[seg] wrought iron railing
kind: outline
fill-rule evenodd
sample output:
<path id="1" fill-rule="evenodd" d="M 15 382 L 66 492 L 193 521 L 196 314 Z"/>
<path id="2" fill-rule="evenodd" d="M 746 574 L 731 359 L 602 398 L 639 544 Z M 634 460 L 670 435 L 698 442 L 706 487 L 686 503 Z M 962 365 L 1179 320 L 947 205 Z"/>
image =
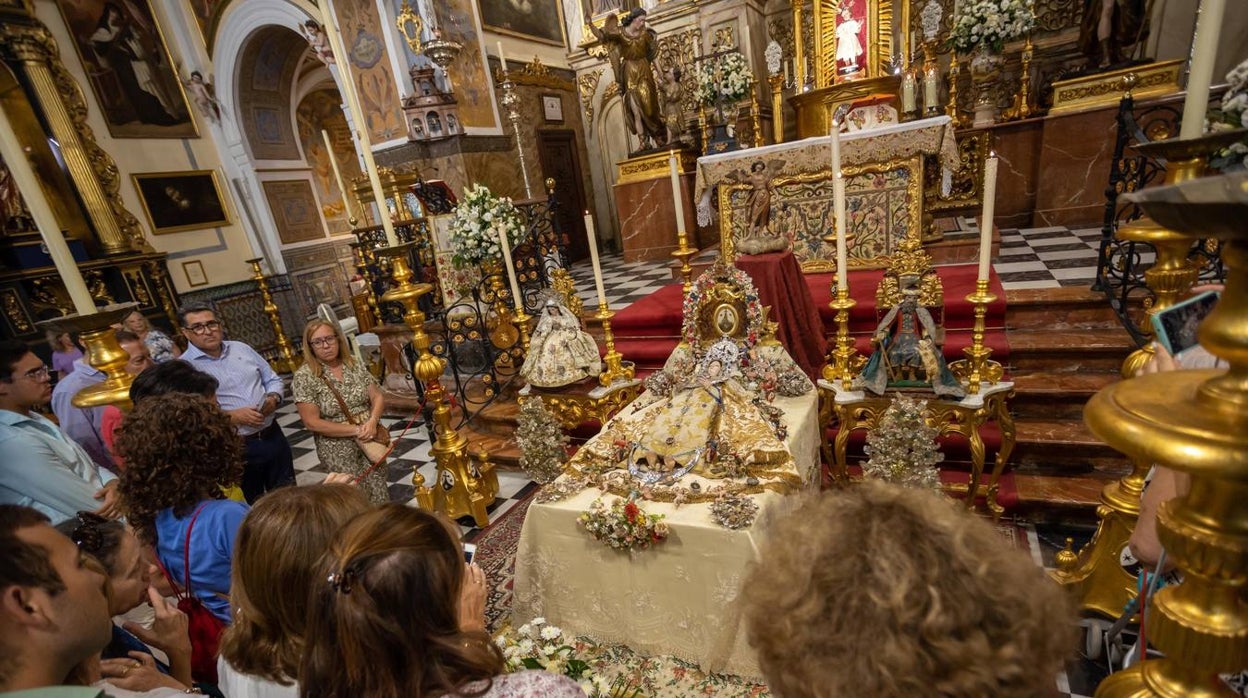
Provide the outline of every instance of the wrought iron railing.
<path id="1" fill-rule="evenodd" d="M 1139 310 L 1151 304 L 1154 297 L 1143 276 L 1156 259 L 1153 245 L 1144 242 L 1119 239 L 1116 233 L 1119 227 L 1140 219 L 1144 214 L 1135 204 L 1120 200 L 1121 195 L 1161 183 L 1165 178 L 1166 162 L 1163 158 L 1146 156 L 1134 150 L 1133 145 L 1173 138 L 1178 134 L 1182 113 L 1178 102 L 1171 100 L 1138 106 L 1129 92 L 1121 99 L 1116 117 L 1116 135 L 1108 183 L 1105 190 L 1106 201 L 1098 253 L 1097 273 L 1092 289 L 1103 292 L 1121 323 L 1137 344 L 1141 346 L 1151 338 L 1141 330 Z M 1200 279 L 1205 282 L 1221 282 L 1225 277 L 1218 240 L 1208 239 L 1195 242 L 1187 257 L 1200 268 Z"/>

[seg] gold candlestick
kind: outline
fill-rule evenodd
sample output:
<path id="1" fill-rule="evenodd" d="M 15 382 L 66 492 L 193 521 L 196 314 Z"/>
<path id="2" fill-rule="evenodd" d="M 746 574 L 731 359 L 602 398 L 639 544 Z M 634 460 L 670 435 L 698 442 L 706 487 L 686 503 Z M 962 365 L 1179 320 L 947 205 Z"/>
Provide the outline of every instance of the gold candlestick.
<path id="1" fill-rule="evenodd" d="M 949 87 L 948 102 L 946 106 L 946 115 L 952 118 L 952 125 L 956 128 L 964 125 L 958 106 L 958 86 L 957 84 L 960 71 L 957 53 L 955 52 L 951 54 L 951 62 L 949 76 Z"/>
<path id="2" fill-rule="evenodd" d="M 705 105 L 700 105 L 699 110 L 699 123 L 702 145 L 702 154 L 704 155 L 708 153 L 708 146 L 709 140 L 707 130 L 707 118 Z"/>
<path id="3" fill-rule="evenodd" d="M 267 279 L 264 275 L 261 265 L 263 258 L 257 258 L 244 261 L 251 266 L 255 280 L 263 301 L 263 308 L 270 321 L 273 330 L 275 334 L 278 357 L 271 363 L 275 371 L 279 373 L 293 373 L 301 364 L 301 358 L 294 352 L 293 347 L 283 330 L 279 311 L 269 287 Z"/>
<path id="4" fill-rule="evenodd" d="M 417 472 L 412 478 L 420 505 L 444 513 L 452 519 L 467 515 L 472 517 L 479 528 L 488 525 L 487 505 L 492 502 L 498 491 L 497 476 L 492 467 L 477 467 L 470 462 L 466 440 L 450 425 L 451 405 L 441 381 L 446 362 L 430 352 L 431 339 L 424 329 L 425 315 L 419 308 L 419 298 L 433 290 L 431 283 L 411 283 L 413 274 L 407 264 L 407 255 L 414 242 L 381 249 L 379 253 L 391 257 L 394 286 L 381 297 L 383 302 L 400 302 L 405 308 L 404 321 L 413 332 L 412 345 L 419 356 L 412 370 L 424 386 L 426 404 L 433 417 L 435 441 L 430 450 L 437 464 L 438 480 L 431 493 Z"/>
<path id="5" fill-rule="evenodd" d="M 1248 175 L 1238 173 L 1154 188 L 1126 196 L 1165 228 L 1186 234 L 1189 239 L 1214 238 L 1222 240 L 1222 257 L 1228 268 L 1226 288 L 1215 310 L 1199 327 L 1201 345 L 1230 364 L 1228 369 L 1173 371 L 1120 381 L 1098 392 L 1083 411 L 1089 428 L 1107 443 L 1140 461 L 1153 462 L 1191 475 L 1190 492 L 1160 505 L 1157 521 L 1158 537 L 1169 558 L 1183 575 L 1183 584 L 1162 587 L 1151 599 L 1144 623 L 1149 642 L 1165 654 L 1110 675 L 1099 685 L 1096 695 L 1102 698 L 1232 695 L 1221 684 L 1217 674 L 1241 669 L 1248 654 L 1248 606 L 1242 600 L 1248 581 L 1248 463 L 1248 432 L 1242 425 L 1248 394 L 1248 231 L 1242 223 L 1248 212 Z"/>
<path id="6" fill-rule="evenodd" d="M 849 331 L 850 310 L 856 305 L 856 301 L 849 296 L 848 289 L 837 289 L 833 300 L 828 305 L 836 311 L 835 321 L 837 326 L 835 345 L 831 353 L 829 363 L 823 370 L 824 378 L 830 381 L 840 380 L 842 389 L 847 391 L 851 389 L 853 378 L 861 370 L 866 358 L 857 352 Z"/>
<path id="7" fill-rule="evenodd" d="M 777 144 L 783 142 L 783 128 L 782 95 L 784 77 L 781 73 L 769 76 L 769 81 L 772 91 L 773 127 L 773 142 Z"/>
<path id="8" fill-rule="evenodd" d="M 758 83 L 757 78 L 752 78 L 750 87 L 751 107 L 751 125 L 753 132 L 754 147 L 760 147 L 764 145 L 764 141 L 761 127 L 760 110 L 760 102 L 758 96 Z"/>
<path id="9" fill-rule="evenodd" d="M 991 384 L 999 382 L 1003 374 L 1003 368 L 1000 363 L 989 360 L 993 350 L 984 344 L 987 305 L 998 298 L 988 290 L 989 281 L 985 278 L 976 281 L 976 290 L 964 298 L 974 306 L 974 321 L 971 346 L 963 349 L 967 358 L 950 363 L 949 368 L 954 375 L 968 382 L 967 390 L 969 394 L 979 394 L 981 381 Z"/>
<path id="10" fill-rule="evenodd" d="M 1028 118 L 1032 113 L 1032 109 L 1030 105 L 1030 87 L 1031 81 L 1030 68 L 1034 50 L 1030 34 L 1028 36 L 1021 54 L 1021 72 L 1019 93 L 1015 95 L 1012 106 L 1003 113 L 1003 120 L 1015 120 Z"/>
<path id="11" fill-rule="evenodd" d="M 671 256 L 679 260 L 681 264 L 680 270 L 682 277 L 682 287 L 683 293 L 687 295 L 690 291 L 692 286 L 692 268 L 690 262 L 691 258 L 697 255 L 699 251 L 697 248 L 689 246 L 687 232 L 678 231 L 678 248 L 671 252 Z"/>
<path id="12" fill-rule="evenodd" d="M 484 262 L 483 267 L 490 281 L 490 286 L 494 299 L 492 305 L 495 316 L 494 325 L 489 334 L 491 341 L 496 348 L 505 350 L 513 346 L 519 338 L 519 331 L 512 316 L 511 306 L 508 302 L 508 294 L 503 279 L 503 272 L 500 261 L 495 260 Z"/>
<path id="13" fill-rule="evenodd" d="M 37 323 L 41 328 L 50 329 L 57 333 L 77 334 L 86 350 L 85 355 L 88 365 L 106 374 L 105 380 L 84 388 L 74 395 L 71 401 L 75 407 L 90 408 L 113 404 L 127 411 L 131 408 L 129 390 L 134 377 L 124 370 L 131 356 L 117 343 L 115 325 L 137 308 L 138 303 L 126 303 L 87 315 L 74 315 L 52 319 Z"/>
<path id="14" fill-rule="evenodd" d="M 594 317 L 601 322 L 604 335 L 604 343 L 607 349 L 607 353 L 603 358 L 605 368 L 599 375 L 600 386 L 607 387 L 618 381 L 632 381 L 635 375 L 635 369 L 633 363 L 623 361 L 623 357 L 616 349 L 610 323 L 610 319 L 615 316 L 606 303 L 601 303 L 597 313 Z"/>

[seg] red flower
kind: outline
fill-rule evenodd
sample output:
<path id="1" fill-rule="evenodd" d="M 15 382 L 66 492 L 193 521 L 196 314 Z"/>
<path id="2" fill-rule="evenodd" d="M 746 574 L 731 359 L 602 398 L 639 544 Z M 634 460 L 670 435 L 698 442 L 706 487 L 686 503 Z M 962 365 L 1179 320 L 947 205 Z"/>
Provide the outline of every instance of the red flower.
<path id="1" fill-rule="evenodd" d="M 628 523 L 635 523 L 640 510 L 633 501 L 629 501 L 625 506 L 624 510 Z"/>

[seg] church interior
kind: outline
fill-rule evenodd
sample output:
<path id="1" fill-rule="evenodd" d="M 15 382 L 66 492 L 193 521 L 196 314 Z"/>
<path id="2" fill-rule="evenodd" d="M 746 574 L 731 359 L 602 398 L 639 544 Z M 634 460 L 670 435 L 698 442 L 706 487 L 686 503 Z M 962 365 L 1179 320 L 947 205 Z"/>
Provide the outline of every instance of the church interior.
<path id="1" fill-rule="evenodd" d="M 379 453 L 359 447 L 384 499 L 454 519 L 485 575 L 487 626 L 511 666 L 567 674 L 597 696 L 808 695 L 783 686 L 745 597 L 773 522 L 812 498 L 839 496 L 874 480 L 936 493 L 1040 568 L 1036 578 L 1071 601 L 1066 652 L 1040 696 L 1248 695 L 1248 227 L 1248 11 L 1228 0 L 0 0 L 0 339 L 23 341 L 50 367 L 63 336 L 100 378 L 73 398 L 74 409 L 136 408 L 119 327 L 136 312 L 183 351 L 196 351 L 207 325 L 189 326 L 185 309 L 208 308 L 226 340 L 251 347 L 284 382 L 271 422 L 289 444 L 296 485 L 313 486 L 335 471 L 297 387 L 301 367 L 320 358 L 322 328 L 371 376 L 390 438 Z M 1157 470 L 1184 483 L 1163 505 L 1141 504 Z M 540 654 L 550 628 L 568 640 L 562 660 Z M 1146 529 L 1164 550 L 1161 562 L 1136 557 Z M 1007 661 L 967 655 L 959 663 Z"/>

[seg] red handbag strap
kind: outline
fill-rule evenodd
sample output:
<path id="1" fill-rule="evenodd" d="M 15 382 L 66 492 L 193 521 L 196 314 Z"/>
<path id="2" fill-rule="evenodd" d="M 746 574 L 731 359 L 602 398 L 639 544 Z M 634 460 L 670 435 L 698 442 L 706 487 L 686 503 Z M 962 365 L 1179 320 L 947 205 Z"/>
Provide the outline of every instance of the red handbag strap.
<path id="1" fill-rule="evenodd" d="M 208 502 L 203 502 L 195 511 L 188 526 L 184 544 L 184 569 L 185 589 L 188 596 L 192 596 L 192 591 L 190 577 L 190 570 L 189 555 L 191 536 L 195 522 L 205 506 Z"/>

